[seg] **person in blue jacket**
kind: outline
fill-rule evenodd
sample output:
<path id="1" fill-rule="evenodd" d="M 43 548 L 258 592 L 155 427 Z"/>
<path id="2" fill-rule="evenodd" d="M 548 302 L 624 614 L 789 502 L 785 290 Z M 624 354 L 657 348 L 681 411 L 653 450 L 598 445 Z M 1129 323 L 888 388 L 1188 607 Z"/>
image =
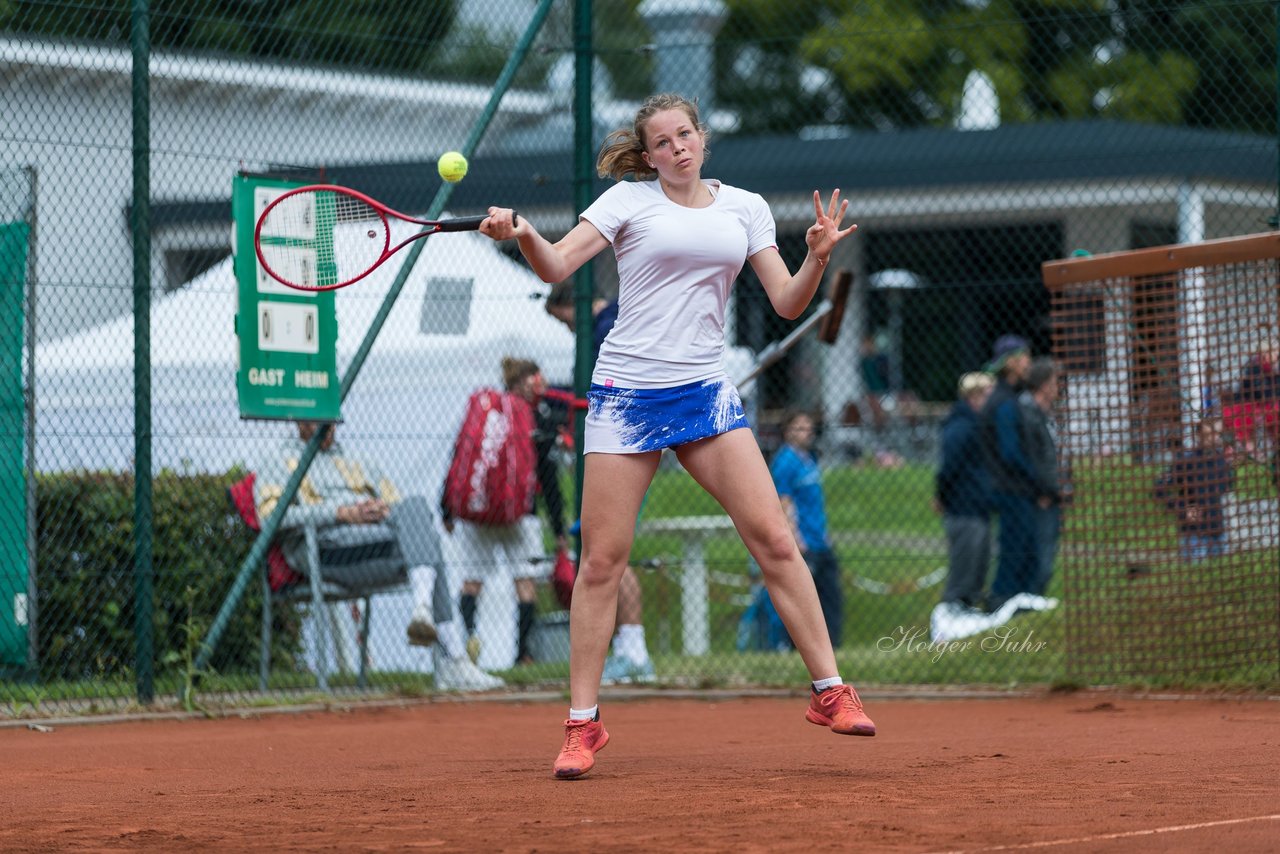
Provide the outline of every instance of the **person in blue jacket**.
<path id="1" fill-rule="evenodd" d="M 1036 533 L 1037 474 L 1027 452 L 1024 420 L 1018 398 L 1030 367 L 1030 351 L 1026 340 L 1016 335 L 1002 335 L 994 344 L 992 361 L 987 368 L 996 374 L 996 384 L 982 412 L 982 433 L 984 456 L 991 478 L 993 506 L 999 519 L 997 568 L 986 603 L 987 611 L 996 611 L 1010 598 L 1031 589 L 1038 574 L 1039 556 Z"/>
<path id="2" fill-rule="evenodd" d="M 990 477 L 985 461 L 980 423 L 981 413 L 996 384 L 991 375 L 981 371 L 963 374 L 958 383 L 958 400 L 942 425 L 940 463 L 935 480 L 935 507 L 942 515 L 948 550 L 948 574 L 941 601 L 948 611 L 958 615 L 983 603 L 991 556 L 991 492 Z"/>
<path id="3" fill-rule="evenodd" d="M 801 553 L 813 577 L 825 623 L 833 646 L 841 645 L 844 597 L 840 579 L 840 568 L 828 534 L 824 495 L 821 479 L 821 472 L 813 452 L 816 435 L 814 420 L 807 412 L 796 411 L 787 414 L 782 424 L 784 443 L 775 454 L 770 469 L 779 497 Z"/>

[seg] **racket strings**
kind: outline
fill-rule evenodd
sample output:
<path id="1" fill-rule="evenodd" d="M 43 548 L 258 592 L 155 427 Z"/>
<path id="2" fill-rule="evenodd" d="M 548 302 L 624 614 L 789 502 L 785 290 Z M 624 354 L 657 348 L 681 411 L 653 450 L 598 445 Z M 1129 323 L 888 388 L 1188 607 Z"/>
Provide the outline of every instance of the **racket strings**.
<path id="1" fill-rule="evenodd" d="M 285 196 L 267 212 L 262 221 L 258 242 L 264 264 L 274 275 L 296 287 L 307 289 L 323 289 L 338 286 L 364 275 L 382 259 L 387 249 L 390 237 L 389 226 L 381 212 L 361 199 L 331 190 L 318 190 Z"/>

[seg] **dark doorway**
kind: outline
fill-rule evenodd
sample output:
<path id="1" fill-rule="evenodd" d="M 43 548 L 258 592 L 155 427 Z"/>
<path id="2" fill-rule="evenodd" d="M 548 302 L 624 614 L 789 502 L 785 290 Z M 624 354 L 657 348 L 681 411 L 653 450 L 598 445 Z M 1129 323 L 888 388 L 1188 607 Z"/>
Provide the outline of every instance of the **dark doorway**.
<path id="1" fill-rule="evenodd" d="M 1036 356 L 1051 352 L 1050 303 L 1041 278 L 1041 262 L 1064 256 L 1064 232 L 1060 222 L 1015 225 L 866 231 L 863 237 L 868 275 L 885 270 L 908 270 L 916 275 L 919 286 L 900 293 L 902 318 L 902 383 L 922 400 L 952 401 L 959 374 L 983 368 L 990 360 L 992 342 L 1009 332 L 1026 338 Z M 893 290 L 868 287 L 863 335 L 891 327 Z"/>

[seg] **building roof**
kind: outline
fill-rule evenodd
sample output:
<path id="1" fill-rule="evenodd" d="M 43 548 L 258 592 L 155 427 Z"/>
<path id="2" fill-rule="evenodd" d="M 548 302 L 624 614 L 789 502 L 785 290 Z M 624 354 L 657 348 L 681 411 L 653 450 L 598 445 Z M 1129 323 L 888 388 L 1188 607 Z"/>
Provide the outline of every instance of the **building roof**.
<path id="1" fill-rule="evenodd" d="M 844 192 L 887 191 L 963 186 L 975 188 L 1021 184 L 1173 179 L 1274 187 L 1277 182 L 1276 141 L 1270 137 L 1210 130 L 1108 121 L 1074 121 L 1004 126 L 989 130 L 923 129 L 891 132 L 839 131 L 825 138 L 805 138 L 801 135 L 734 136 L 710 140 L 711 155 L 703 174 L 767 195 L 840 187 Z M 473 213 L 493 204 L 529 209 L 570 208 L 573 200 L 572 153 L 566 150 L 523 155 L 478 156 L 472 159 L 468 177 L 455 188 L 448 207 L 456 213 Z M 440 184 L 433 162 L 336 166 L 326 170 L 326 181 L 355 187 L 397 210 L 419 210 L 435 196 Z M 178 202 L 158 205 L 157 220 L 186 221 L 212 211 L 210 205 Z M 225 219 L 227 204 L 219 201 L 216 208 Z M 597 180 L 593 196 L 608 184 Z"/>
<path id="2" fill-rule="evenodd" d="M 417 77 L 245 57 L 159 50 L 151 52 L 149 68 L 152 85 L 177 85 L 190 97 L 208 97 L 202 87 L 256 96 L 287 95 L 329 101 L 356 100 L 378 103 L 388 102 L 412 107 L 445 106 L 479 110 L 488 104 L 492 87 L 483 84 L 447 82 Z M 0 36 L 0 68 L 8 74 L 35 72 L 63 80 L 98 79 L 128 84 L 134 63 L 129 47 L 73 41 L 35 40 L 20 36 Z M 537 115 L 549 108 L 546 93 L 513 90 L 503 97 L 503 108 L 524 115 Z"/>

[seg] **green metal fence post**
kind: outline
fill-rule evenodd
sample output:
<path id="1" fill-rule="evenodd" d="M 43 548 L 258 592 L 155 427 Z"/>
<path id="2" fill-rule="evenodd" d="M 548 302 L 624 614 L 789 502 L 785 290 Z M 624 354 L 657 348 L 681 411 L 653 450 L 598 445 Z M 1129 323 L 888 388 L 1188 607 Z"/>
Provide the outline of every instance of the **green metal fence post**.
<path id="1" fill-rule="evenodd" d="M 1276 89 L 1276 113 L 1275 120 L 1276 124 L 1277 162 L 1277 210 L 1270 220 L 1271 228 L 1280 228 L 1280 2 L 1276 2 L 1275 7 L 1275 21 L 1276 33 L 1275 37 Z"/>
<path id="2" fill-rule="evenodd" d="M 292 501 L 319 448 L 321 435 L 318 431 L 308 443 L 295 469 L 286 484 L 275 509 L 263 523 L 255 542 L 238 571 L 235 580 L 197 654 L 194 667 L 197 673 L 204 670 L 248 585 L 251 575 L 261 563 L 289 505 Z M 554 0 L 542 0 L 496 81 L 489 99 L 460 150 L 467 158 L 471 157 L 496 113 L 499 105 L 547 17 Z M 344 401 L 429 238 L 415 241 L 409 252 L 341 381 L 341 397 Z M 443 181 L 425 216 L 429 219 L 436 218 L 446 205 L 453 189 L 453 185 Z"/>
<path id="3" fill-rule="evenodd" d="M 594 56 L 592 34 L 592 0 L 577 0 L 574 15 L 575 80 L 574 93 L 574 211 L 583 211 L 590 205 L 594 180 L 592 82 Z M 586 398 L 592 369 L 594 278 L 592 262 L 587 262 L 574 275 L 574 288 L 576 352 L 574 372 L 574 391 L 577 398 Z M 574 518 L 581 518 L 584 459 L 585 410 L 573 409 L 576 456 Z"/>
<path id="4" fill-rule="evenodd" d="M 135 506 L 134 510 L 135 650 L 136 685 L 138 701 L 145 705 L 154 698 L 152 507 L 150 334 L 150 308 L 151 286 L 149 119 L 150 96 L 149 83 L 149 0 L 133 0 L 131 13 L 133 180 L 131 223 L 133 246 L 134 378 L 135 388 Z"/>

